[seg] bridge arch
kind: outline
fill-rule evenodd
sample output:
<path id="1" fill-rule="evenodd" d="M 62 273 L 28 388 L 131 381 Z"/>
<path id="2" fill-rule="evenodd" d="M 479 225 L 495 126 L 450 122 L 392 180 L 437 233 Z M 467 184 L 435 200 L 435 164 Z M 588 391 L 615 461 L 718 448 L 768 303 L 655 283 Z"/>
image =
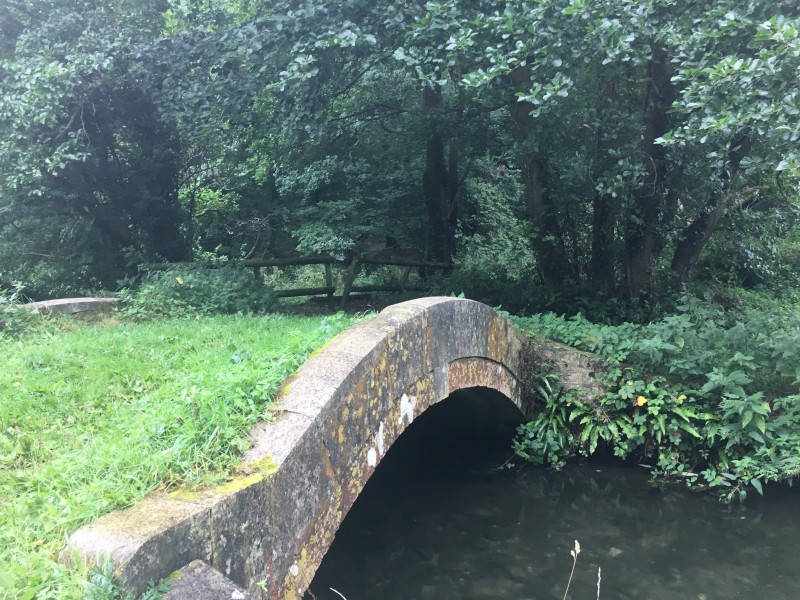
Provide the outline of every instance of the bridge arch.
<path id="1" fill-rule="evenodd" d="M 157 494 L 128 509 L 102 518 L 72 535 L 69 548 L 88 557 L 109 556 L 131 592 L 140 592 L 148 581 L 162 578 L 196 560 L 202 561 L 257 598 L 299 599 L 309 585 L 341 522 L 389 448 L 418 415 L 460 389 L 490 388 L 512 402 L 523 415 L 530 414 L 520 380 L 523 336 L 505 319 L 489 307 L 474 301 L 441 297 L 415 300 L 391 306 L 376 317 L 346 330 L 304 364 L 279 392 L 276 422 L 259 424 L 253 431 L 255 446 L 244 456 L 249 474 L 236 484 L 191 495 Z"/>

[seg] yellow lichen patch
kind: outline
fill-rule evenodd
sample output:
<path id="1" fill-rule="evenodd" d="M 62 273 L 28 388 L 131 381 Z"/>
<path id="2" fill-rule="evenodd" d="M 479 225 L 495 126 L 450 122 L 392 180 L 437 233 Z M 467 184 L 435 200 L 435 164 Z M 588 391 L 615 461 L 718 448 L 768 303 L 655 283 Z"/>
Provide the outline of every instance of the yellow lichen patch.
<path id="1" fill-rule="evenodd" d="M 494 317 L 489 325 L 487 337 L 487 351 L 488 357 L 494 360 L 501 360 L 505 357 L 508 345 L 508 333 L 505 320 L 500 317 Z"/>
<path id="2" fill-rule="evenodd" d="M 269 455 L 261 459 L 244 464 L 239 470 L 243 473 L 241 476 L 235 477 L 214 488 L 216 492 L 228 494 L 236 492 L 271 476 L 278 471 L 279 467 Z M 169 496 L 177 500 L 194 501 L 200 500 L 204 495 L 202 492 L 207 488 L 191 489 L 180 487 L 169 493 Z"/>
<path id="3" fill-rule="evenodd" d="M 264 456 L 264 458 L 248 463 L 250 469 L 258 472 L 265 477 L 269 477 L 278 471 L 279 467 L 274 461 L 270 455 Z"/>
<path id="4" fill-rule="evenodd" d="M 320 347 L 313 351 L 308 357 L 307 361 L 321 353 L 325 349 L 329 346 L 335 341 L 337 341 L 341 334 L 339 334 L 326 342 Z"/>
<path id="5" fill-rule="evenodd" d="M 297 371 L 291 375 L 282 383 L 277 392 L 276 397 L 276 402 L 284 398 L 289 394 L 291 387 L 293 383 L 299 376 L 300 371 Z"/>
<path id="6" fill-rule="evenodd" d="M 310 564 L 310 557 L 306 548 L 302 548 L 299 556 L 294 564 L 296 567 L 295 574 L 290 572 L 284 580 L 282 596 L 283 600 L 294 600 L 298 597 L 297 590 L 299 589 L 304 591 L 308 586 L 313 578 L 315 570 L 315 565 Z"/>
<path id="7" fill-rule="evenodd" d="M 187 500 L 189 501 L 198 500 L 200 497 L 199 493 L 196 491 L 181 487 L 169 493 L 170 497 L 180 500 Z"/>
<path id="8" fill-rule="evenodd" d="M 249 475 L 234 478 L 216 487 L 216 491 L 225 494 L 230 494 L 234 493 L 258 483 L 264 479 L 264 475 L 260 472 Z"/>
<path id="9" fill-rule="evenodd" d="M 367 388 L 367 384 L 363 379 L 359 379 L 358 382 L 353 390 L 353 394 L 352 395 L 354 399 L 359 398 L 363 398 Z"/>

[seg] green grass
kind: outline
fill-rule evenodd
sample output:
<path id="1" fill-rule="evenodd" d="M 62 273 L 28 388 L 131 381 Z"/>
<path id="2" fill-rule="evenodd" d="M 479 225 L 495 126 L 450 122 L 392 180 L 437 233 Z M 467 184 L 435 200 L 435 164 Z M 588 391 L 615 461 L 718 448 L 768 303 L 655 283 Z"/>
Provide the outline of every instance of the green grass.
<path id="1" fill-rule="evenodd" d="M 39 331 L 15 340 L 0 338 L 0 597 L 15 599 L 82 598 L 87 572 L 68 572 L 55 560 L 71 532 L 109 510 L 132 504 L 152 490 L 180 483 L 210 483 L 224 479 L 248 445 L 247 431 L 256 421 L 269 417 L 270 402 L 279 385 L 311 352 L 354 321 L 349 317 L 296 317 L 274 316 L 224 316 L 131 323 L 107 322 L 92 326 L 70 326 L 70 331 Z"/>

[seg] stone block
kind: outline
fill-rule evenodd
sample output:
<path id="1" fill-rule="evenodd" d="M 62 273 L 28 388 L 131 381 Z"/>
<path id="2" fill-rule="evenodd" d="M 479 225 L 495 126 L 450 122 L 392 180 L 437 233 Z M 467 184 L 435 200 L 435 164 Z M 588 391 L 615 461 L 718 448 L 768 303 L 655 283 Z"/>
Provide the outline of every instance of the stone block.
<path id="1" fill-rule="evenodd" d="M 170 580 L 170 590 L 163 596 L 163 600 L 255 600 L 254 596 L 247 594 L 244 590 L 202 561 L 197 560 L 190 563 L 173 574 Z"/>

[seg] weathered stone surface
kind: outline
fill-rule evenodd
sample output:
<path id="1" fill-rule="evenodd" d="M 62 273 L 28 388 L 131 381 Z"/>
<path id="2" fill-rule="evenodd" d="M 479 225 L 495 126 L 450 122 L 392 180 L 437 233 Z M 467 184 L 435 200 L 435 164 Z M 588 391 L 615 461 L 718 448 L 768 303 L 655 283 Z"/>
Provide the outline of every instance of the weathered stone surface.
<path id="1" fill-rule="evenodd" d="M 595 378 L 596 374 L 601 372 L 601 361 L 590 354 L 553 341 L 541 340 L 532 346 L 533 359 L 536 363 L 537 370 L 546 373 L 555 373 L 559 378 L 560 383 L 566 390 L 583 390 L 589 398 L 593 398 L 602 395 L 607 389 Z"/>
<path id="2" fill-rule="evenodd" d="M 298 599 L 309 585 L 340 524 L 390 446 L 422 411 L 459 390 L 482 388 L 495 390 L 503 403 L 508 398 L 526 414 L 519 376 L 523 337 L 491 308 L 468 300 L 449 298 L 424 298 L 389 307 L 377 317 L 350 328 L 313 357 L 280 389 L 275 423 L 261 423 L 252 430 L 253 448 L 244 456 L 243 476 L 217 489 L 204 492 L 154 495 L 135 507 L 102 518 L 74 534 L 69 548 L 89 558 L 109 555 L 132 592 L 142 592 L 148 580 L 157 580 L 194 560 L 202 560 L 257 598 Z"/>
<path id="3" fill-rule="evenodd" d="M 23 307 L 33 311 L 37 311 L 43 314 L 59 314 L 91 318 L 111 313 L 114 308 L 119 305 L 120 300 L 117 298 L 69 298 L 65 299 L 49 300 L 22 305 Z"/>
<path id="4" fill-rule="evenodd" d="M 150 580 L 157 580 L 182 567 L 194 559 L 210 555 L 210 509 L 224 496 L 209 490 L 204 492 L 178 497 L 161 494 L 154 494 L 127 510 L 111 513 L 80 529 L 71 537 L 69 546 L 62 554 L 62 560 L 69 563 L 75 551 L 87 561 L 101 562 L 107 557 L 116 565 L 124 565 L 125 578 L 136 583 L 135 590 L 142 591 Z M 153 572 L 160 574 L 154 579 Z"/>
<path id="5" fill-rule="evenodd" d="M 163 596 L 163 600 L 256 600 L 253 596 L 248 594 L 241 588 L 205 563 L 198 560 L 190 563 L 175 573 L 170 579 L 170 590 Z"/>

